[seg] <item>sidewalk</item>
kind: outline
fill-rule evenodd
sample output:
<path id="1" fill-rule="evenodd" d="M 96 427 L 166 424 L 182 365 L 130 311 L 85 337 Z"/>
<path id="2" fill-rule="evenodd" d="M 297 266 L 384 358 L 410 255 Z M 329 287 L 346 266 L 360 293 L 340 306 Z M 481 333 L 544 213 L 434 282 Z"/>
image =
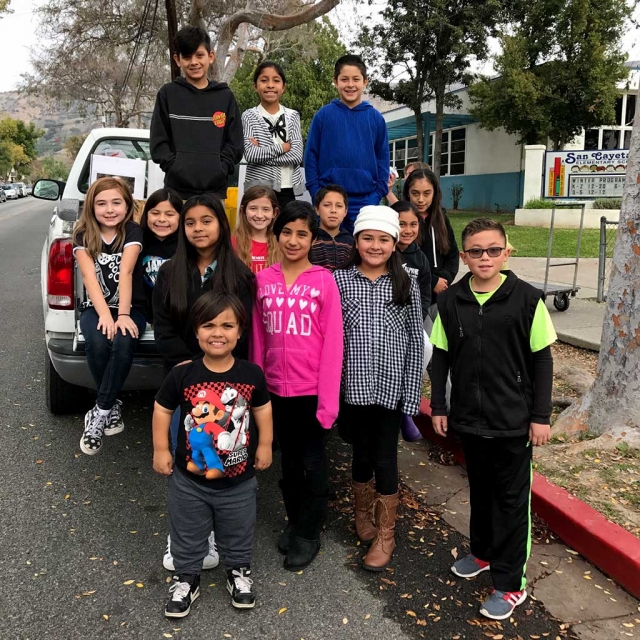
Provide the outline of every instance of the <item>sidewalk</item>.
<path id="1" fill-rule="evenodd" d="M 580 288 L 575 298 L 571 298 L 569 308 L 562 312 L 557 311 L 553 304 L 553 296 L 548 296 L 546 303 L 560 341 L 582 348 L 598 352 L 600 347 L 603 320 L 606 303 L 596 303 L 598 260 L 593 258 L 580 259 L 577 284 Z M 523 280 L 544 284 L 546 258 L 525 258 L 511 257 L 508 266 Z M 574 266 L 561 266 L 550 270 L 549 282 L 571 287 L 573 283 Z M 457 280 L 468 271 L 465 265 L 461 264 Z M 550 263 L 566 262 L 571 260 L 553 258 Z"/>
<path id="2" fill-rule="evenodd" d="M 533 543 L 527 570 L 528 590 L 531 596 L 542 602 L 548 611 L 559 620 L 572 625 L 574 633 L 584 640 L 609 640 L 621 637 L 639 637 L 640 621 L 640 602 L 634 598 L 568 547 L 560 542 L 554 542 L 547 544 Z M 468 537 L 469 511 L 469 491 L 466 473 L 461 466 L 446 466 L 430 461 L 428 453 L 432 445 L 424 439 L 415 443 L 400 442 L 398 459 L 400 474 L 406 484 L 422 498 L 429 506 L 442 508 L 442 518 L 451 526 Z"/>

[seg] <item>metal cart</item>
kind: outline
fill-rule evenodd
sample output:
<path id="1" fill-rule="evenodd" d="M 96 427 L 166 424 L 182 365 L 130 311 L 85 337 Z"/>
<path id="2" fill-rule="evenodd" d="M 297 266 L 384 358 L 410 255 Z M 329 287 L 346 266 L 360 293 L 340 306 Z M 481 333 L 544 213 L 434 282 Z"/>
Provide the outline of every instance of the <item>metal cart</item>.
<path id="1" fill-rule="evenodd" d="M 562 312 L 568 310 L 570 303 L 570 297 L 575 297 L 580 288 L 577 284 L 577 279 L 581 248 L 582 237 L 586 204 L 586 201 L 565 201 L 559 202 L 555 202 L 551 214 L 547 256 L 545 274 L 545 278 L 543 283 L 529 281 L 530 284 L 542 290 L 544 295 L 544 300 L 549 294 L 554 296 L 553 304 L 556 309 Z M 575 260 L 568 261 L 551 264 L 551 259 L 556 208 L 581 208 L 580 222 L 578 234 L 576 256 Z M 573 285 L 549 282 L 549 272 L 551 268 L 561 266 L 574 266 Z"/>

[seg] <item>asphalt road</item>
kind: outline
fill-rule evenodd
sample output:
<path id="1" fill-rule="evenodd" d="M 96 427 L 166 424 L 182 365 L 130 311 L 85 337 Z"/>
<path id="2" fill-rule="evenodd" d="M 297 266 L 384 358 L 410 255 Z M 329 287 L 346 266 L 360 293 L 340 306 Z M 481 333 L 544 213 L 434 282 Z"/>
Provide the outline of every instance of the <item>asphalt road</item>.
<path id="1" fill-rule="evenodd" d="M 477 604 L 490 587 L 486 573 L 476 583 L 454 580 L 448 572 L 454 547 L 463 553 L 464 539 L 406 493 L 398 530 L 399 547 L 392 567 L 382 574 L 370 574 L 359 567 L 360 550 L 353 542 L 348 491 L 349 449 L 335 436 L 331 442 L 332 480 L 335 493 L 322 551 L 315 563 L 299 575 L 284 571 L 275 542 L 282 523 L 282 508 L 277 483 L 277 464 L 259 476 L 258 523 L 253 568 L 258 601 L 254 611 L 238 612 L 231 608 L 221 567 L 202 575 L 203 592 L 187 620 L 169 622 L 162 615 L 169 575 L 161 566 L 167 530 L 165 481 L 153 473 L 150 426 L 152 395 L 134 393 L 124 396 L 125 433 L 107 439 L 100 455 L 88 458 L 79 451 L 82 416 L 53 417 L 46 410 L 43 393 L 45 352 L 40 294 L 39 260 L 50 217 L 51 204 L 30 198 L 0 205 L 0 447 L 1 562 L 5 580 L 0 601 L 0 638 L 27 640 L 110 638 L 213 638 L 301 640 L 434 638 L 441 639 L 527 638 L 532 634 L 553 639 L 565 633 L 535 601 L 519 608 L 512 622 L 487 624 L 477 619 Z"/>

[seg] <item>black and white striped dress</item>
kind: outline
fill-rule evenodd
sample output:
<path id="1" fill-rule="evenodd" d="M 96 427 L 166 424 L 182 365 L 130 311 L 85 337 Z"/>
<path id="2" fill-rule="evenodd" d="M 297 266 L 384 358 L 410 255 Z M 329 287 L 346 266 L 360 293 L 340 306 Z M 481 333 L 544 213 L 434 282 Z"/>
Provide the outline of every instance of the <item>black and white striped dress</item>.
<path id="1" fill-rule="evenodd" d="M 303 144 L 300 121 L 300 114 L 296 111 L 283 107 L 287 137 L 286 141 L 291 144 L 291 150 L 283 153 L 282 145 L 275 142 L 264 119 L 260 113 L 257 106 L 246 111 L 242 115 L 242 121 L 244 137 L 244 158 L 247 163 L 246 175 L 244 189 L 257 185 L 267 185 L 278 193 L 282 188 L 282 167 L 293 167 L 292 186 L 295 195 L 301 195 L 306 190 L 300 167 L 303 159 Z M 249 141 L 251 137 L 259 141 L 259 147 Z"/>

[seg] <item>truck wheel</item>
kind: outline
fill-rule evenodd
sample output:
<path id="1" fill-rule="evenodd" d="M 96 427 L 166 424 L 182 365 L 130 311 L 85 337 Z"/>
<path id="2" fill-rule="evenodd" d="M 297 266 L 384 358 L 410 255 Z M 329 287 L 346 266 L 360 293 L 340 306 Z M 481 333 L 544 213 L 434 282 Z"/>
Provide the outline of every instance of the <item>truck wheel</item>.
<path id="1" fill-rule="evenodd" d="M 77 413 L 82 410 L 87 402 L 87 391 L 83 388 L 68 383 L 61 378 L 55 369 L 46 350 L 45 383 L 46 405 L 50 412 L 55 415 L 60 415 L 72 413 Z"/>

